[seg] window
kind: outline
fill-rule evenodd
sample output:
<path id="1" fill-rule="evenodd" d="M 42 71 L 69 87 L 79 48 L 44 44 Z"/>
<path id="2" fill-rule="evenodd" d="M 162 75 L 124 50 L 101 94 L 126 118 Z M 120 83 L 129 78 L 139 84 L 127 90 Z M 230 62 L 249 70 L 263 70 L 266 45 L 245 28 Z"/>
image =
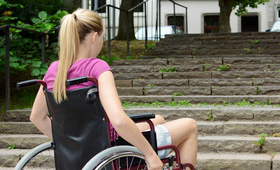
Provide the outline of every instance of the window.
<path id="1" fill-rule="evenodd" d="M 92 9 L 96 9 L 105 5 L 106 5 L 106 0 L 92 0 Z M 106 13 L 106 7 L 103 8 L 97 11 L 99 13 Z M 97 2 L 98 3 L 97 7 L 95 7 L 95 3 Z"/>
<path id="2" fill-rule="evenodd" d="M 219 27 L 219 15 L 209 15 L 207 16 L 208 15 L 204 16 L 204 33 L 218 33 L 220 32 Z"/>
<path id="3" fill-rule="evenodd" d="M 277 20 L 280 19 L 280 7 L 277 7 Z"/>
<path id="4" fill-rule="evenodd" d="M 176 16 L 175 18 L 176 22 L 175 20 L 176 24 L 176 26 L 177 26 L 183 30 L 184 32 L 184 17 L 182 16 Z M 174 16 L 168 16 L 167 20 L 168 18 L 168 25 L 175 25 L 174 20 Z"/>
<path id="5" fill-rule="evenodd" d="M 241 17 L 241 32 L 258 32 L 259 28 L 258 27 L 259 23 L 258 20 L 259 20 L 257 15 L 248 15 L 246 16 L 247 15 Z"/>

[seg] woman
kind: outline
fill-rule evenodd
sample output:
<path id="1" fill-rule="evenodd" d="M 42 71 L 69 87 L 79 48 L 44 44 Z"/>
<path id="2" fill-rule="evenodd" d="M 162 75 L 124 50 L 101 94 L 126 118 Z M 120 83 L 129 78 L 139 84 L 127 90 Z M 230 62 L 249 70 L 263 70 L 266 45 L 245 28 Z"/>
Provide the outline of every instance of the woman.
<path id="1" fill-rule="evenodd" d="M 59 35 L 59 44 L 60 48 L 59 55 L 59 61 L 56 61 L 51 64 L 43 80 L 47 83 L 48 90 L 53 91 L 56 102 L 60 103 L 67 100 L 66 90 L 74 89 L 93 85 L 92 82 L 83 83 L 78 85 L 71 86 L 67 89 L 64 82 L 68 79 L 84 76 L 90 76 L 98 80 L 99 96 L 104 109 L 111 123 L 120 136 L 140 150 L 145 156 L 148 167 L 148 169 L 162 169 L 162 162 L 144 137 L 139 129 L 135 124 L 125 113 L 120 102 L 115 85 L 114 78 L 110 68 L 107 63 L 102 60 L 96 58 L 102 48 L 104 33 L 104 27 L 101 16 L 89 10 L 79 9 L 70 14 L 64 16 L 62 20 Z M 48 116 L 48 110 L 42 86 L 40 88 L 34 102 L 30 118 L 34 125 L 44 134 L 51 138 L 53 138 L 51 126 L 51 122 Z M 177 142 L 172 136 L 171 134 L 172 141 Z M 188 148 L 182 145 L 182 149 Z"/>
<path id="2" fill-rule="evenodd" d="M 103 45 L 104 29 L 103 23 L 101 17 L 97 14 L 89 10 L 79 9 L 74 12 L 63 17 L 59 34 L 59 44 L 60 48 L 59 55 L 59 60 L 51 64 L 43 80 L 47 83 L 48 90 L 53 90 L 55 100 L 59 103 L 65 100 L 67 100 L 66 91 L 79 87 L 92 85 L 91 81 L 78 86 L 72 86 L 66 89 L 64 80 L 83 76 L 90 76 L 98 79 L 100 100 L 101 100 L 103 107 L 116 131 L 126 140 L 139 149 L 145 156 L 148 167 L 148 169 L 162 169 L 162 162 L 134 123 L 124 112 L 115 87 L 113 75 L 110 68 L 107 63 L 96 58 L 100 51 Z M 34 102 L 30 118 L 34 125 L 44 134 L 51 138 L 52 138 L 51 122 L 48 116 L 48 110 L 42 86 L 40 88 Z"/>

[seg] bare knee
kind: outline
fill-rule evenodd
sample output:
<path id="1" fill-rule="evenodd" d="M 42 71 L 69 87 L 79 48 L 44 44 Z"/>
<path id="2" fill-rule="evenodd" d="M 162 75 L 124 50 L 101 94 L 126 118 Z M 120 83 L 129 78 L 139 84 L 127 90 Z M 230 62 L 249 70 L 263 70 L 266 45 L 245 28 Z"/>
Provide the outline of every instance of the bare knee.
<path id="1" fill-rule="evenodd" d="M 155 115 L 155 118 L 153 119 L 152 120 L 155 125 L 162 124 L 166 123 L 165 122 L 165 120 L 163 116 L 159 115 Z"/>
<path id="2" fill-rule="evenodd" d="M 195 134 L 199 133 L 198 132 L 197 124 L 196 120 L 195 120 L 191 118 L 182 118 L 185 123 L 186 127 L 192 132 Z"/>

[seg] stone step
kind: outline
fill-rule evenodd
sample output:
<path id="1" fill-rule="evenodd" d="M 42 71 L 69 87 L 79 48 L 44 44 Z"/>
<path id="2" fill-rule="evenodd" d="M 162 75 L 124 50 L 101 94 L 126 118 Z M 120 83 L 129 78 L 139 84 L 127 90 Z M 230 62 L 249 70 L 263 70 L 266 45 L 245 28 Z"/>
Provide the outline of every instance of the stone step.
<path id="1" fill-rule="evenodd" d="M 261 71 L 246 71 L 248 72 L 240 71 L 215 71 L 213 72 L 175 72 L 155 73 L 128 73 L 124 74 L 120 73 L 116 73 L 114 76 L 116 80 L 129 80 L 134 79 L 132 80 L 151 79 L 187 79 L 204 78 L 208 78 L 206 79 L 212 78 L 216 78 L 223 79 L 221 78 L 230 79 L 253 78 L 279 78 L 280 76 L 280 72 L 276 71 L 269 71 L 265 72 Z"/>
<path id="2" fill-rule="evenodd" d="M 259 143 L 259 141 L 260 137 L 250 137 L 238 136 L 234 136 L 230 135 L 232 136 L 199 136 L 198 139 L 198 151 L 206 153 L 211 152 L 218 152 L 216 153 L 223 152 L 242 153 L 246 152 L 247 153 L 268 153 L 272 151 L 276 153 L 280 151 L 280 147 L 279 146 L 280 142 L 280 138 L 278 137 L 266 137 L 264 141 L 264 143 L 261 147 L 254 143 L 252 142 L 256 142 Z"/>
<path id="3" fill-rule="evenodd" d="M 139 65 L 129 66 L 111 66 L 111 70 L 112 69 L 114 73 L 141 73 L 162 72 L 186 72 L 205 71 L 218 71 L 222 68 L 228 65 L 228 67 L 225 71 L 264 71 L 262 72 L 269 71 L 274 71 L 279 72 L 280 70 L 280 64 L 237 64 L 226 64 L 214 65 L 206 63 L 202 64 L 190 65 L 171 65 L 157 66 L 147 65 L 143 66 Z"/>
<path id="4" fill-rule="evenodd" d="M 242 50 L 246 48 L 247 49 L 251 49 L 255 46 L 251 44 L 250 45 L 247 41 L 246 43 L 242 44 L 244 43 L 235 44 L 234 46 L 231 44 L 209 44 L 211 45 L 205 44 L 201 44 L 196 45 L 188 44 L 189 45 L 183 44 L 158 44 L 151 49 L 154 50 L 164 50 L 168 49 L 177 50 L 183 50 L 187 49 L 190 50 L 195 51 L 203 49 L 209 49 L 207 50 L 218 49 L 242 49 Z M 270 45 L 264 45 L 263 43 L 263 47 L 266 48 L 273 48 L 274 45 L 268 46 Z M 261 47 L 261 45 L 258 46 Z"/>
<path id="5" fill-rule="evenodd" d="M 225 49 L 227 48 L 219 48 L 219 47 L 211 49 L 207 48 L 195 49 L 196 48 L 191 49 L 187 48 L 182 48 L 178 47 L 174 49 L 167 46 L 164 48 L 156 48 L 150 51 L 149 51 L 148 55 L 195 55 L 212 55 L 231 54 L 244 54 L 248 55 L 265 54 L 279 54 L 280 51 L 279 46 L 279 44 L 277 47 L 273 48 L 274 47 L 269 48 L 260 46 L 257 46 L 254 48 L 249 47 L 248 49 L 246 45 L 244 45 L 244 47 L 239 49 L 231 48 Z"/>
<path id="6" fill-rule="evenodd" d="M 198 152 L 196 168 L 200 170 L 208 170 L 227 169 L 234 170 L 241 169 L 243 170 L 248 169 L 253 170 L 251 169 L 258 170 L 275 170 L 280 169 L 280 159 L 279 155 L 275 155 L 275 156 L 267 154 L 237 153 L 202 153 Z M 22 156 L 30 150 L 22 150 L 14 149 L 12 150 L 0 149 L 0 158 L 1 170 L 11 170 L 17 163 Z M 45 163 L 45 159 L 40 159 L 43 161 L 39 164 L 44 165 Z"/>
<path id="7" fill-rule="evenodd" d="M 31 150 L 29 149 L 0 149 L 0 165 L 1 165 L 0 169 L 3 170 L 9 170 L 14 169 L 14 168 L 22 157 Z M 54 161 L 53 153 L 46 153 L 41 155 L 40 154 L 40 158 L 35 160 L 36 163 L 32 162 L 34 163 L 31 165 L 35 167 L 28 167 L 31 169 L 50 169 L 50 170 L 55 168 L 50 168 L 53 167 L 53 159 Z M 37 165 L 39 166 L 36 166 Z"/>
<path id="8" fill-rule="evenodd" d="M 0 122 L 0 134 L 43 134 L 30 122 Z"/>
<path id="9" fill-rule="evenodd" d="M 237 64 L 237 65 L 264 64 L 270 65 L 279 64 L 280 62 L 280 58 L 278 57 L 260 57 L 251 56 L 246 57 L 240 56 L 233 55 L 235 56 L 226 56 L 226 55 L 223 57 L 211 57 L 210 59 L 209 55 L 205 55 L 209 57 L 205 58 L 204 59 L 201 55 L 200 58 L 172 58 L 168 59 L 168 64 L 171 65 L 215 65 L 232 64 L 230 65 Z"/>
<path id="10" fill-rule="evenodd" d="M 279 35 L 280 36 L 279 32 L 242 32 L 238 33 L 218 33 L 198 34 L 178 34 L 166 35 L 166 38 L 160 41 L 171 41 L 175 39 L 178 41 L 174 41 L 176 42 L 181 42 L 178 40 L 194 41 L 212 41 L 217 40 L 215 41 L 224 40 L 252 40 L 250 39 L 257 40 L 264 40 L 268 39 L 269 40 L 274 39 L 278 39 Z"/>
<path id="11" fill-rule="evenodd" d="M 265 49 L 276 49 L 280 47 L 279 45 L 280 41 L 280 40 L 275 40 L 269 41 L 271 40 L 260 41 L 256 40 L 256 41 L 251 40 L 251 41 L 246 40 L 244 41 L 239 41 L 239 43 L 234 43 L 236 42 L 230 43 L 233 41 L 226 41 L 225 43 L 221 42 L 216 44 L 211 41 L 210 44 L 205 43 L 201 44 L 193 44 L 195 45 L 190 44 L 186 45 L 187 44 L 158 44 L 151 49 L 157 51 L 162 50 L 162 51 L 171 49 L 174 50 L 190 50 L 193 52 L 206 49 L 208 50 L 219 49 L 227 49 L 229 50 L 234 49 L 245 50 L 250 49 L 248 50 L 255 49 L 261 51 Z"/>
<path id="12" fill-rule="evenodd" d="M 121 95 L 129 95 L 133 96 L 148 95 L 172 95 L 176 96 L 197 95 L 203 95 L 207 96 L 212 95 L 270 95 L 279 94 L 280 92 L 280 87 L 278 86 L 225 86 L 221 87 L 211 86 L 206 87 L 202 86 L 198 87 L 194 86 L 184 86 L 186 87 L 170 86 L 167 87 L 163 86 L 157 87 L 151 84 L 147 84 L 149 85 L 145 87 L 117 87 L 118 94 Z"/>
<path id="13" fill-rule="evenodd" d="M 220 169 L 227 170 L 276 170 L 280 169 L 280 159 L 279 155 L 273 156 L 274 155 L 264 154 L 254 154 L 234 153 L 198 153 L 198 157 L 197 164 L 196 168 L 199 170 L 222 170 Z"/>
<path id="14" fill-rule="evenodd" d="M 222 130 L 225 134 L 229 133 L 235 134 L 233 133 L 240 134 L 238 131 L 234 132 L 234 129 L 230 130 L 230 128 L 234 128 L 236 123 L 236 129 L 239 125 L 246 127 L 257 125 L 257 126 L 262 127 L 258 130 L 254 130 L 257 132 L 252 132 L 249 128 L 246 133 L 244 129 L 244 133 L 249 134 L 253 134 L 261 132 L 261 130 L 266 128 L 264 128 L 262 123 L 257 121 L 262 121 L 268 129 L 271 126 L 271 130 L 267 129 L 268 133 L 273 133 L 273 130 L 277 131 L 275 128 L 279 126 L 277 123 L 269 122 L 265 121 L 280 121 L 280 108 L 277 106 L 257 106 L 253 107 L 249 106 L 237 106 L 239 105 L 231 106 L 219 106 L 221 105 L 213 106 L 198 106 L 194 107 L 190 106 L 189 107 L 179 106 L 175 107 L 160 105 L 151 108 L 144 107 L 139 106 L 139 108 L 126 108 L 125 111 L 127 114 L 146 113 L 151 113 L 161 115 L 168 121 L 173 120 L 184 117 L 194 118 L 197 121 L 207 121 L 200 124 L 203 126 L 211 127 L 212 126 L 219 128 L 219 134 Z M 222 127 L 220 123 L 215 121 L 234 121 L 232 122 L 224 122 Z M 246 121 L 243 123 L 238 121 Z M 207 132 L 202 131 L 202 133 L 208 133 Z M 247 125 L 243 124 L 249 123 Z M 214 131 L 209 133 L 214 133 Z"/>
<path id="15" fill-rule="evenodd" d="M 140 56 L 144 59 L 126 60 L 117 60 L 113 61 L 112 67 L 121 66 L 140 66 L 140 68 L 146 66 L 155 66 L 178 65 L 205 65 L 209 64 L 213 65 L 232 64 L 244 64 L 242 65 L 249 64 L 267 64 L 271 65 L 276 64 L 280 64 L 280 56 L 275 54 L 269 54 L 245 55 L 247 54 L 241 55 L 228 54 L 210 55 L 198 55 L 194 56 L 190 55 L 177 55 L 173 54 L 166 58 L 162 58 L 161 55 L 147 56 L 151 59 L 145 59 L 146 56 Z"/>
<path id="16" fill-rule="evenodd" d="M 243 102 L 245 101 L 253 103 L 274 104 L 280 104 L 280 96 L 278 95 L 240 95 L 236 96 L 228 95 L 213 95 L 205 96 L 195 95 L 183 96 L 163 95 L 143 95 L 141 96 L 120 96 L 120 101 L 125 102 L 148 103 L 161 102 L 169 103 L 173 101 L 179 102 L 180 101 L 187 101 L 193 104 L 205 103 L 212 104 L 237 103 Z"/>
<path id="17" fill-rule="evenodd" d="M 148 65 L 146 64 L 151 65 L 166 65 L 168 64 L 168 60 L 166 59 L 137 59 L 133 60 L 114 60 L 112 64 L 114 66 L 119 65 L 117 66 L 122 65 Z"/>
<path id="18" fill-rule="evenodd" d="M 14 145 L 16 149 L 31 149 L 41 144 L 46 142 L 51 141 L 51 139 L 44 135 L 37 134 L 1 134 L 0 137 L 0 148 L 5 149 L 3 148 L 8 149 L 10 145 Z"/>
<path id="19" fill-rule="evenodd" d="M 266 86 L 278 86 L 280 83 L 280 78 L 254 78 L 232 79 L 218 79 L 220 78 L 198 79 L 195 78 L 191 79 L 151 79 L 121 80 L 116 80 L 116 86 L 119 87 L 157 87 L 166 86 L 164 87 L 173 86 L 177 86 L 181 87 L 192 86 L 200 87 L 203 86 L 207 87 L 218 86 L 259 86 L 257 87 Z"/>
<path id="20" fill-rule="evenodd" d="M 265 137 L 264 143 L 261 147 L 252 142 L 259 142 L 260 137 L 256 136 L 236 136 L 230 135 L 232 136 L 198 136 L 198 151 L 207 153 L 208 152 L 238 152 L 243 153 L 241 152 L 252 153 L 266 153 L 270 151 L 276 152 L 280 152 L 280 137 Z M 43 143 L 50 141 L 51 140 L 43 135 L 0 135 L 1 149 L 8 149 L 10 145 L 14 145 L 16 149 L 31 149 Z"/>
<path id="21" fill-rule="evenodd" d="M 185 49 L 177 50 L 166 48 L 168 49 L 157 49 L 149 51 L 148 55 L 211 55 L 230 54 L 245 54 L 249 55 L 262 54 L 275 54 L 280 52 L 280 49 L 239 49 L 207 49 L 193 50 Z"/>
<path id="22" fill-rule="evenodd" d="M 200 104 L 196 105 L 185 101 L 178 102 L 173 106 L 166 103 L 155 102 L 152 106 L 145 106 L 143 102 L 136 105 L 132 101 L 128 101 L 124 106 L 124 110 L 127 114 L 146 113 L 150 113 L 162 115 L 167 121 L 173 120 L 184 117 L 188 117 L 193 118 L 198 121 L 250 121 L 280 121 L 280 109 L 278 105 L 259 105 L 251 106 L 246 102 L 242 102 L 226 106 L 217 104 L 212 105 L 208 104 Z M 14 130 L 19 134 L 28 134 L 30 133 L 35 134 L 39 133 L 30 122 L 29 118 L 31 110 L 30 108 L 29 111 L 13 110 L 7 112 L 6 118 L 6 122 L 1 122 L 1 134 L 7 133 L 8 134 L 13 132 L 12 128 L 19 127 Z M 24 123 L 25 129 L 20 130 L 20 128 Z M 18 119 L 14 119 L 15 116 Z M 167 96 L 164 97 L 167 98 Z M 21 113 L 24 112 L 24 114 Z"/>
<path id="23" fill-rule="evenodd" d="M 280 129 L 280 121 L 256 121 L 252 120 L 252 121 L 247 120 L 247 121 L 242 120 L 230 121 L 216 121 L 214 117 L 209 116 L 207 121 L 197 121 L 199 135 L 254 135 L 258 135 L 262 133 L 266 133 L 270 135 L 279 135 L 275 133 Z M 30 122 L 0 122 L 0 133 L 3 135 L 22 135 L 27 134 L 32 135 L 37 134 L 41 134 L 34 125 Z M 165 117 L 166 117 L 166 121 L 171 121 L 169 120 L 176 119 L 174 117 L 178 116 L 179 119 L 181 117 L 177 115 L 180 111 L 175 112 L 174 110 L 169 111 L 167 116 L 167 112 L 159 113 L 155 112 L 155 113 L 160 114 Z M 208 111 L 209 115 L 215 114 L 215 110 Z M 182 117 L 186 116 L 191 117 L 195 117 L 190 115 L 185 115 L 187 114 L 182 112 Z M 245 111 L 240 111 L 243 113 Z M 154 113 L 152 110 L 151 113 Z M 197 111 L 200 112 L 202 111 Z"/>
<path id="24" fill-rule="evenodd" d="M 208 55 L 176 55 L 174 54 L 170 55 L 166 55 L 163 53 L 164 54 L 156 55 L 150 55 L 148 54 L 144 56 L 139 56 L 140 61 L 141 60 L 143 60 L 150 59 L 148 60 L 161 59 L 166 59 L 164 60 L 173 59 L 180 59 L 197 58 L 223 58 L 228 57 L 232 58 L 236 57 L 241 58 L 266 58 L 274 57 L 272 58 L 280 57 L 280 55 L 276 54 L 249 54 L 251 55 L 245 54 L 226 54 Z M 120 61 L 122 60 L 117 60 Z M 116 63 L 115 65 L 117 65 Z"/>
<path id="25" fill-rule="evenodd" d="M 254 78 L 280 78 L 280 72 L 278 71 L 266 71 L 268 72 L 260 71 L 245 71 L 247 72 L 241 71 L 217 71 L 211 72 L 209 71 L 205 72 L 196 71 L 192 72 L 167 72 L 161 73 L 157 72 L 149 73 L 128 73 L 122 74 L 124 73 L 118 73 L 114 74 L 115 81 L 116 80 L 132 80 L 153 79 L 202 79 L 200 78 L 207 79 L 213 78 L 218 79 L 233 79 Z"/>

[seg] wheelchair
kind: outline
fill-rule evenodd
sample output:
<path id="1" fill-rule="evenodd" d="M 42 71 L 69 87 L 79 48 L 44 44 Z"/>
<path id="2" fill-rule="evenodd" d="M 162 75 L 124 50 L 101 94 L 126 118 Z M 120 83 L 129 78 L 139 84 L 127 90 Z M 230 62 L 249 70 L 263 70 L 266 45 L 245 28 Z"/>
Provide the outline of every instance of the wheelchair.
<path id="1" fill-rule="evenodd" d="M 141 169 L 147 169 L 143 153 L 136 148 L 132 146 L 118 135 L 115 130 L 110 129 L 110 123 L 99 99 L 97 82 L 94 78 L 88 77 L 80 77 L 66 81 L 67 86 L 75 85 L 83 82 L 92 81 L 95 85 L 83 88 L 67 91 L 68 100 L 58 104 L 55 101 L 52 92 L 47 90 L 45 81 L 33 79 L 17 83 L 17 88 L 25 87 L 38 84 L 43 85 L 44 92 L 46 99 L 52 126 L 53 141 L 47 142 L 36 147 L 31 150 L 24 156 L 20 160 L 16 165 L 15 170 L 31 169 L 40 169 L 75 170 L 112 169 L 121 170 L 130 169 L 134 170 Z M 135 123 L 146 122 L 150 125 L 150 131 L 142 132 L 144 136 L 149 142 L 156 152 L 165 149 L 172 149 L 174 154 L 170 154 L 167 158 L 161 159 L 164 164 L 164 169 L 169 169 L 180 170 L 188 167 L 192 170 L 195 170 L 194 166 L 188 163 L 182 164 L 180 160 L 180 155 L 178 149 L 173 145 L 169 145 L 157 147 L 156 140 L 156 136 L 154 126 L 150 119 L 156 116 L 150 113 L 134 114 L 129 116 Z"/>

